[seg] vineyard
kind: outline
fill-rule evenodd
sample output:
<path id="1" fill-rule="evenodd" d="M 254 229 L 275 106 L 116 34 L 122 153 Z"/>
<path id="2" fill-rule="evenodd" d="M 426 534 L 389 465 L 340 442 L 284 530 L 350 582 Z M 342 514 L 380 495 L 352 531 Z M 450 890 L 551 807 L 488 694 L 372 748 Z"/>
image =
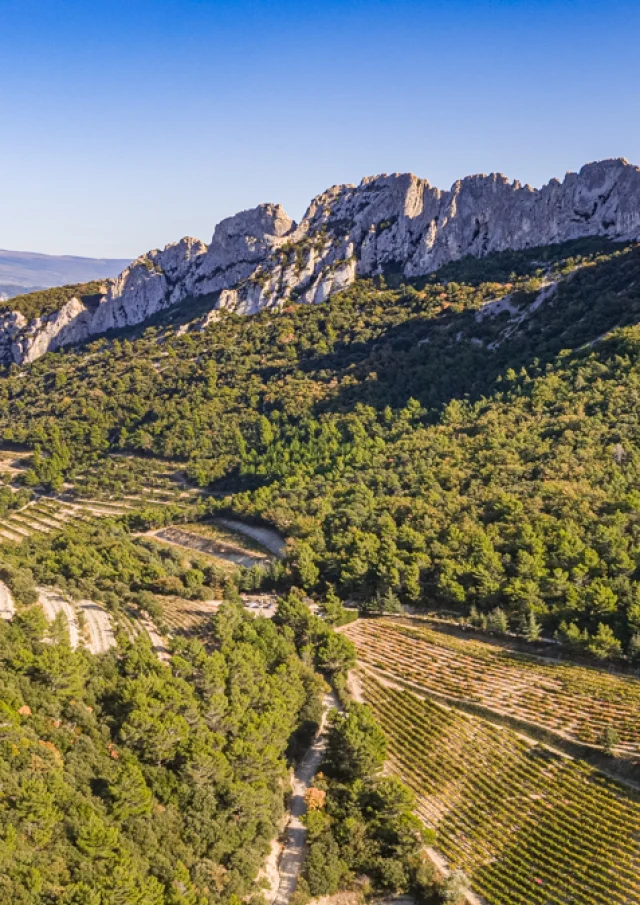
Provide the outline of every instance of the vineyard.
<path id="1" fill-rule="evenodd" d="M 19 543 L 33 535 L 46 534 L 63 528 L 67 522 L 78 519 L 90 519 L 94 517 L 116 517 L 133 508 L 127 504 L 121 504 L 80 500 L 71 502 L 42 497 L 18 510 L 13 511 L 0 521 L 0 542 Z"/>
<path id="2" fill-rule="evenodd" d="M 228 520 L 217 519 L 216 521 L 204 521 L 184 524 L 182 527 L 189 532 L 212 541 L 242 548 L 244 552 L 251 552 L 256 553 L 265 558 L 272 556 L 269 550 L 245 531 L 233 530 L 226 526 Z"/>
<path id="3" fill-rule="evenodd" d="M 388 763 L 417 794 L 420 816 L 437 831 L 437 846 L 452 866 L 462 868 L 470 876 L 473 887 L 491 905 L 636 905 L 640 900 L 640 797 L 584 765 L 542 747 L 515 732 L 382 684 L 365 671 L 360 677 L 365 698 L 372 705 L 388 739 Z"/>
<path id="4" fill-rule="evenodd" d="M 615 728 L 620 738 L 615 750 L 618 756 L 640 757 L 640 681 L 630 677 L 619 676 L 584 667 L 529 656 L 486 642 L 455 637 L 423 627 L 416 628 L 387 621 L 359 621 L 349 626 L 345 633 L 356 643 L 360 660 L 382 676 L 399 679 L 421 691 L 475 704 L 549 730 L 573 741 L 596 745 L 606 728 Z"/>
<path id="5" fill-rule="evenodd" d="M 162 611 L 163 622 L 171 635 L 201 635 L 211 623 L 211 618 L 217 611 L 220 605 L 220 601 L 209 601 L 187 600 L 177 597 L 156 595 L 155 599 Z"/>

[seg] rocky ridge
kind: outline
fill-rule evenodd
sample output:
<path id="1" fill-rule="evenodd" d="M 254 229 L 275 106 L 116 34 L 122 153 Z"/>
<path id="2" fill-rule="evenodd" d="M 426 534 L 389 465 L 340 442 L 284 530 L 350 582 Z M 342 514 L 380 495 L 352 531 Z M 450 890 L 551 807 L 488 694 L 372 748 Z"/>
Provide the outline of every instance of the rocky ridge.
<path id="1" fill-rule="evenodd" d="M 358 279 L 392 271 L 408 278 L 423 276 L 454 260 L 506 250 L 520 250 L 594 236 L 623 241 L 640 241 L 640 169 L 619 158 L 585 165 L 581 170 L 536 190 L 499 174 L 471 176 L 458 181 L 446 192 L 411 174 L 396 174 L 365 178 L 360 184 L 335 186 L 314 199 L 299 225 L 290 219 L 280 205 L 263 204 L 218 223 L 210 245 L 191 237 L 141 256 L 107 284 L 99 303 L 89 305 L 74 297 L 54 314 L 28 322 L 19 312 L 6 310 L 0 317 L 0 362 L 24 364 L 60 347 L 142 322 L 190 298 L 211 297 L 211 311 L 205 322 L 215 320 L 217 310 L 228 309 L 244 315 L 294 302 L 320 303 Z"/>

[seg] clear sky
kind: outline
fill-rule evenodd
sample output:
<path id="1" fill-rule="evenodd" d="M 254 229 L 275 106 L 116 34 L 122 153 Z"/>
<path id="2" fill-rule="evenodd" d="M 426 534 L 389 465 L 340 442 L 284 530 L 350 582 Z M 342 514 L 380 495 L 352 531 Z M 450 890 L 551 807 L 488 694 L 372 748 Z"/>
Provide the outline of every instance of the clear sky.
<path id="1" fill-rule="evenodd" d="M 98 256 L 130 257 L 190 234 L 208 241 L 217 220 L 266 200 L 281 202 L 292 217 L 300 218 L 312 196 L 334 183 L 357 182 L 367 174 L 410 170 L 444 188 L 469 173 L 498 171 L 536 186 L 601 157 L 625 156 L 640 166 L 640 2 L 625 0 L 305 0 L 125 0 L 0 0 L 0 248 Z"/>

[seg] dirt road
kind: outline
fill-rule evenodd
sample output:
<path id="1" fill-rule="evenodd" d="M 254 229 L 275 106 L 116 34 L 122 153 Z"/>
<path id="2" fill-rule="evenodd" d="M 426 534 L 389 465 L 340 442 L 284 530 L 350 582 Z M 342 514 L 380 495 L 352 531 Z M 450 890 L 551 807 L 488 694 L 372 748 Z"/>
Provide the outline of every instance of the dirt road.
<path id="1" fill-rule="evenodd" d="M 325 695 L 322 721 L 319 729 L 309 749 L 295 772 L 284 846 L 278 864 L 278 887 L 270 901 L 274 905 L 286 905 L 295 889 L 301 869 L 304 863 L 306 852 L 306 830 L 301 819 L 306 810 L 305 795 L 311 785 L 326 750 L 327 738 L 327 716 L 332 709 L 342 709 L 334 693 Z"/>
<path id="2" fill-rule="evenodd" d="M 117 644 L 110 618 L 106 611 L 93 601 L 89 600 L 81 600 L 78 604 L 85 616 L 89 633 L 89 642 L 87 646 L 90 652 L 94 654 L 100 654 L 104 653 Z"/>

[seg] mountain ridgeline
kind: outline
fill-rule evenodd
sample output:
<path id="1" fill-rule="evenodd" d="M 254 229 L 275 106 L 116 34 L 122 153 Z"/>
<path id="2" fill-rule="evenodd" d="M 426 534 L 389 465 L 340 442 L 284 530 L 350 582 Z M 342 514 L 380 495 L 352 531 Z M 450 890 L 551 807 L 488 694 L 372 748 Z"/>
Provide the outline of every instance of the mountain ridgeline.
<path id="1" fill-rule="evenodd" d="M 411 281 L 468 256 L 482 257 L 493 252 L 527 250 L 591 236 L 629 242 L 640 238 L 640 169 L 620 159 L 594 163 L 536 190 L 497 174 L 464 178 L 444 192 L 410 173 L 365 178 L 359 186 L 335 186 L 314 199 L 299 225 L 291 220 L 280 205 L 264 204 L 226 219 L 216 227 L 210 246 L 192 237 L 139 257 L 114 280 L 108 280 L 100 296 L 81 287 L 58 304 L 28 295 L 9 301 L 0 317 L 0 363 L 29 363 L 49 351 L 116 330 L 144 323 L 161 312 L 194 299 L 203 300 L 203 324 L 219 316 L 222 309 L 250 315 L 264 308 L 281 308 L 292 302 L 320 303 L 358 280 L 387 274 Z"/>

